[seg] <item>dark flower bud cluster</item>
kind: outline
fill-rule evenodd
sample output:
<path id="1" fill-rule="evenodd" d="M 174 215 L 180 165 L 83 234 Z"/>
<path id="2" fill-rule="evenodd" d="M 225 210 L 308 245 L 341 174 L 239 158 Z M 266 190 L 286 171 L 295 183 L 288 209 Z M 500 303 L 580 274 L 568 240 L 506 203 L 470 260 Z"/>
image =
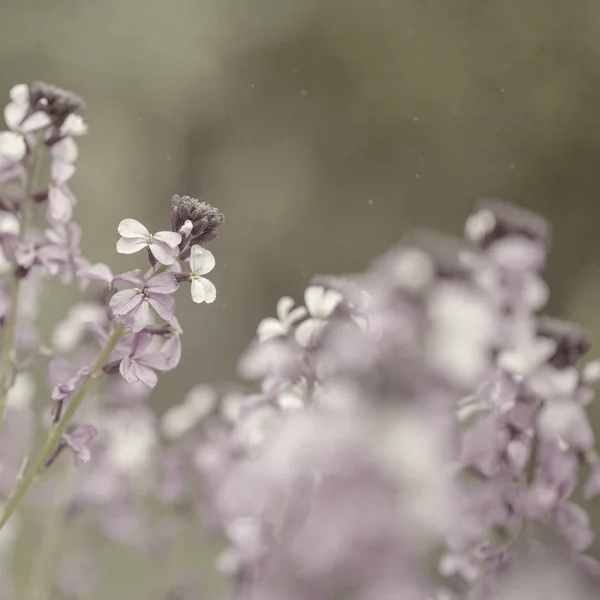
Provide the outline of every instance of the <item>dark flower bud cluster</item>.
<path id="1" fill-rule="evenodd" d="M 32 111 L 41 110 L 51 117 L 53 124 L 58 127 L 72 114 L 81 114 L 85 109 L 85 104 L 82 98 L 72 92 L 63 89 L 54 85 L 37 81 L 31 84 L 29 88 L 29 99 Z"/>
<path id="2" fill-rule="evenodd" d="M 212 240 L 217 236 L 219 227 L 224 221 L 224 215 L 216 208 L 207 203 L 188 196 L 184 196 L 174 195 L 171 200 L 171 218 L 172 230 L 175 232 L 185 232 L 185 238 L 182 242 L 183 246 L 204 245 Z M 191 223 L 191 231 L 187 232 L 185 228 L 188 221 Z"/>

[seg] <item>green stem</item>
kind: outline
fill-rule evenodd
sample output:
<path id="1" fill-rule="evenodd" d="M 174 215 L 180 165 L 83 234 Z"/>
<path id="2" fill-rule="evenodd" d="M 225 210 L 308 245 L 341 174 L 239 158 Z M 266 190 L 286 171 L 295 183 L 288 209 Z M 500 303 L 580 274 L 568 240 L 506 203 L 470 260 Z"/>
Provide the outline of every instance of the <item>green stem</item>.
<path id="1" fill-rule="evenodd" d="M 28 583 L 23 597 L 27 600 L 47 600 L 51 597 L 53 587 L 51 579 L 52 570 L 58 550 L 63 540 L 64 529 L 63 525 L 66 518 L 65 507 L 70 493 L 73 473 L 71 468 L 69 472 L 61 473 L 60 477 L 64 480 L 63 485 L 54 496 L 51 512 L 44 520 L 44 529 L 34 555 L 31 568 L 28 574 Z"/>
<path id="2" fill-rule="evenodd" d="M 10 309 L 3 336 L 3 345 L 0 366 L 1 373 L 0 386 L 0 431 L 3 425 L 7 396 L 13 382 L 13 367 L 16 353 L 15 342 L 21 279 L 13 274 L 11 282 Z M 23 241 L 32 217 L 31 198 L 39 172 L 41 161 L 40 144 L 38 143 L 30 155 L 29 160 L 27 181 L 21 205 L 21 218 L 19 236 L 19 242 Z"/>
<path id="3" fill-rule="evenodd" d="M 90 373 L 66 410 L 61 420 L 49 434 L 45 444 L 35 460 L 30 470 L 16 488 L 5 506 L 0 522 L 0 530 L 11 516 L 28 490 L 37 480 L 44 469 L 47 461 L 55 449 L 73 418 L 92 386 L 94 381 L 102 372 L 102 368 L 107 362 L 111 354 L 125 331 L 125 325 L 118 324 L 108 339 L 105 346 L 94 363 Z"/>

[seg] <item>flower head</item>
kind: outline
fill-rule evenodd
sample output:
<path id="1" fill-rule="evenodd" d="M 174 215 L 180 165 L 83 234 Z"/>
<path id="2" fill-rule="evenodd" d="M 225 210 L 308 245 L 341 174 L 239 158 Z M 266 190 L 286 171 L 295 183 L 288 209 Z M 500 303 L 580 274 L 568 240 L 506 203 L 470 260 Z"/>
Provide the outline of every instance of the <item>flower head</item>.
<path id="1" fill-rule="evenodd" d="M 197 245 L 192 247 L 190 258 L 191 276 L 191 293 L 193 301 L 197 303 L 203 303 L 201 302 L 212 303 L 216 298 L 216 289 L 213 283 L 202 276 L 213 270 L 215 263 L 215 259 L 212 253 L 201 246 Z"/>
<path id="2" fill-rule="evenodd" d="M 305 292 L 305 304 L 311 317 L 299 325 L 296 331 L 296 339 L 300 345 L 307 346 L 314 343 L 321 331 L 324 327 L 328 318 L 342 301 L 342 297 L 341 293 L 335 290 L 327 290 L 321 286 L 309 286 Z"/>
<path id="3" fill-rule="evenodd" d="M 179 232 L 181 228 L 185 226 L 187 221 L 190 221 L 192 227 L 191 231 L 188 235 L 190 236 L 189 245 L 205 244 L 215 238 L 218 232 L 218 229 L 224 220 L 223 214 L 217 209 L 209 204 L 187 196 L 173 195 L 171 202 L 171 221 L 173 231 Z"/>
<path id="4" fill-rule="evenodd" d="M 161 231 L 155 234 L 151 234 L 145 226 L 135 219 L 128 218 L 119 222 L 118 231 L 121 236 L 117 243 L 117 252 L 124 254 L 132 254 L 147 247 L 157 261 L 164 265 L 171 265 L 175 262 L 178 252 L 177 248 L 181 240 L 181 235 L 175 232 Z"/>
<path id="5" fill-rule="evenodd" d="M 277 318 L 266 318 L 261 321 L 258 326 L 257 333 L 259 341 L 265 341 L 273 338 L 287 335 L 293 325 L 307 314 L 307 310 L 301 306 L 293 308 L 294 302 L 292 298 L 285 296 L 277 302 Z"/>
<path id="6" fill-rule="evenodd" d="M 114 315 L 120 318 L 122 322 L 134 332 L 138 332 L 151 323 L 150 305 L 166 321 L 173 320 L 175 301 L 171 295 L 179 287 L 172 273 L 161 273 L 151 278 L 143 287 L 124 290 L 116 293 L 110 300 L 110 307 Z"/>

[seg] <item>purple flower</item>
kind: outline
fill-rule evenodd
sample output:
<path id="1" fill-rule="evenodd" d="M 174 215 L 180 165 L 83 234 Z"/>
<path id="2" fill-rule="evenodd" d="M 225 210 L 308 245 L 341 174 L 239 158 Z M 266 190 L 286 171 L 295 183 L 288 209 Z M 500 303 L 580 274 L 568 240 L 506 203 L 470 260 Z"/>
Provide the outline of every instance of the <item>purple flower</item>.
<path id="1" fill-rule="evenodd" d="M 163 319 L 169 321 L 173 319 L 175 302 L 171 294 L 179 287 L 172 273 L 162 273 L 151 278 L 142 289 L 136 288 L 121 291 L 116 293 L 110 300 L 110 307 L 114 315 L 120 318 L 122 322 L 134 332 L 138 332 L 151 323 L 150 304 Z"/>
<path id="2" fill-rule="evenodd" d="M 67 447 L 73 452 L 76 465 L 83 464 L 89 462 L 91 458 L 91 452 L 88 446 L 97 435 L 97 430 L 92 424 L 83 424 L 81 425 L 70 425 L 57 446 L 46 462 L 46 467 L 50 466 L 63 451 Z"/>
<path id="3" fill-rule="evenodd" d="M 52 182 L 49 188 L 48 195 L 47 219 L 49 223 L 53 225 L 66 224 L 71 220 L 73 213 L 73 208 L 77 201 L 77 199 L 68 187 L 67 183 L 71 178 L 75 172 L 75 167 L 73 163 L 61 160 L 53 160 L 51 167 L 51 178 Z"/>
<path id="4" fill-rule="evenodd" d="M 117 252 L 124 254 L 131 254 L 148 247 L 150 251 L 157 261 L 164 265 L 170 265 L 174 263 L 179 252 L 178 247 L 181 241 L 181 236 L 178 232 L 162 231 L 152 235 L 143 224 L 134 219 L 129 218 L 121 221 L 118 227 L 118 232 L 122 236 L 117 243 Z"/>
<path id="5" fill-rule="evenodd" d="M 140 382 L 150 388 L 155 387 L 158 379 L 155 370 L 164 371 L 169 369 L 168 359 L 164 355 L 153 350 L 147 349 L 152 340 L 153 336 L 147 332 L 141 331 L 135 335 L 131 346 L 131 350 L 130 354 L 122 359 L 119 368 L 122 377 L 129 383 Z"/>

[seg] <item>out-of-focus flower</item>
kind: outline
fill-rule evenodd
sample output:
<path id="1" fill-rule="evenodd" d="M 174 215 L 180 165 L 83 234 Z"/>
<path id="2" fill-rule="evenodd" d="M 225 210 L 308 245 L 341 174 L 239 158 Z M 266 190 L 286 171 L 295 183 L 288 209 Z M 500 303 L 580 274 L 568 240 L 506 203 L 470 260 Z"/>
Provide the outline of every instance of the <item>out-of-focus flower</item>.
<path id="1" fill-rule="evenodd" d="M 101 306 L 95 303 L 85 302 L 81 302 L 71 307 L 68 312 L 67 317 L 57 324 L 52 333 L 52 346 L 59 352 L 64 353 L 68 353 L 74 350 L 79 344 L 88 330 L 89 324 L 103 325 L 106 321 L 106 310 Z"/>
<path id="2" fill-rule="evenodd" d="M 92 424 L 82 424 L 78 425 L 69 425 L 61 440 L 46 462 L 46 467 L 50 466 L 63 451 L 65 448 L 69 448 L 74 454 L 76 465 L 83 464 L 89 462 L 91 458 L 91 452 L 88 446 L 94 439 L 97 435 L 97 430 Z"/>
<path id="3" fill-rule="evenodd" d="M 258 339 L 262 342 L 273 338 L 287 335 L 295 323 L 306 316 L 307 312 L 305 308 L 301 306 L 294 308 L 294 300 L 287 296 L 280 298 L 277 304 L 277 318 L 265 318 L 259 324 L 257 330 Z"/>
<path id="4" fill-rule="evenodd" d="M 175 299 L 170 295 L 177 290 L 178 285 L 172 273 L 161 273 L 148 280 L 142 289 L 138 288 L 123 290 L 115 294 L 110 301 L 110 307 L 114 315 L 118 317 L 122 322 L 134 332 L 138 332 L 151 323 L 150 305 L 165 321 L 170 321 L 174 316 Z"/>
<path id="5" fill-rule="evenodd" d="M 342 301 L 343 298 L 341 293 L 335 290 L 327 290 L 321 286 L 309 286 L 305 292 L 305 303 L 310 317 L 298 326 L 295 333 L 296 339 L 300 345 L 305 347 L 311 344 L 315 343 L 320 333 L 326 324 L 327 320 Z"/>
<path id="6" fill-rule="evenodd" d="M 166 411 L 161 420 L 161 426 L 163 434 L 167 439 L 172 440 L 180 438 L 186 433 L 198 425 L 214 408 L 217 402 L 217 396 L 214 389 L 209 386 L 203 385 L 198 385 L 191 389 L 185 397 L 182 403 L 171 407 Z"/>
<path id="7" fill-rule="evenodd" d="M 178 232 L 161 231 L 152 235 L 143 224 L 136 220 L 128 217 L 120 222 L 118 227 L 118 231 L 121 236 L 117 243 L 117 252 L 124 254 L 130 254 L 135 253 L 145 248 L 148 248 L 157 261 L 164 265 L 171 265 L 175 262 L 178 252 L 178 246 L 181 241 L 181 236 Z"/>
<path id="8" fill-rule="evenodd" d="M 141 382 L 148 387 L 152 388 L 156 386 L 158 379 L 155 370 L 163 371 L 169 368 L 166 357 L 162 354 L 154 350 L 149 349 L 148 347 L 152 341 L 153 336 L 143 331 L 141 331 L 135 335 L 131 345 L 131 350 L 129 356 L 125 356 L 120 363 L 119 370 L 123 378 L 129 383 Z"/>

